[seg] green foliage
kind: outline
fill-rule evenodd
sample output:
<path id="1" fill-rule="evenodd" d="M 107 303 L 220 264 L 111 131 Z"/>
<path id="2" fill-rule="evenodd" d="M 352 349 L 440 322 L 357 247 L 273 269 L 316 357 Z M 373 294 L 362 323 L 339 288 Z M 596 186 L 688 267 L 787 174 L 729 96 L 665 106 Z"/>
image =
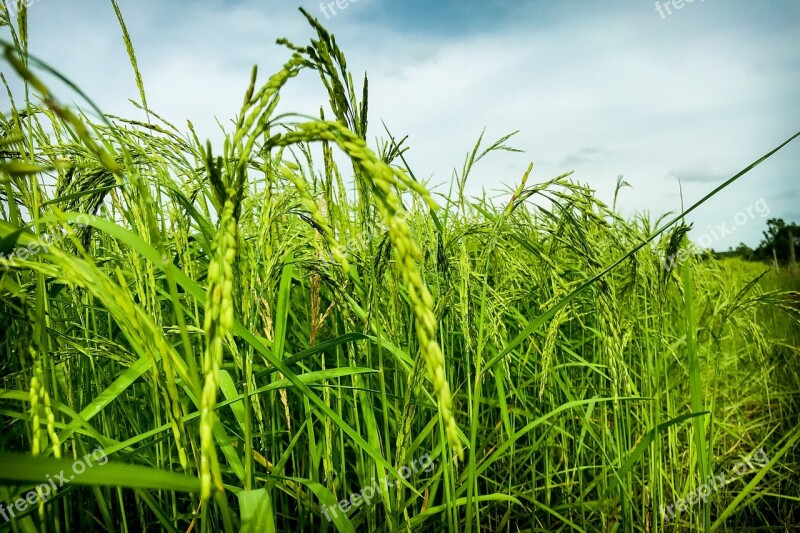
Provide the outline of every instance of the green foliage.
<path id="1" fill-rule="evenodd" d="M 800 255 L 800 227 L 795 223 L 787 223 L 782 219 L 776 219 L 772 218 L 767 220 L 767 229 L 763 232 L 764 238 L 759 246 L 754 253 L 755 259 L 768 260 L 772 260 L 775 256 L 781 264 L 785 264 L 796 258 Z"/>
<path id="2" fill-rule="evenodd" d="M 303 48 L 281 40 L 291 55 L 282 69 L 260 86 L 255 68 L 233 131 L 218 151 L 148 111 L 148 122 L 104 116 L 94 120 L 57 102 L 34 73 L 45 67 L 25 53 L 24 32 L 19 26 L 4 55 L 33 93 L 0 116 L 0 253 L 14 255 L 0 263 L 0 504 L 7 505 L 91 450 L 102 449 L 109 462 L 90 468 L 42 505 L 13 520 L 12 528 L 32 530 L 301 531 L 656 531 L 666 526 L 661 508 L 694 490 L 710 475 L 762 446 L 771 459 L 767 465 L 669 521 L 682 529 L 787 527 L 800 522 L 797 435 L 799 334 L 797 277 L 738 259 L 706 260 L 688 254 L 678 269 L 662 262 L 685 246 L 686 225 L 674 225 L 797 136 L 759 159 L 666 224 L 656 225 L 644 214 L 626 220 L 567 174 L 539 182 L 529 166 L 505 205 L 463 193 L 471 169 L 498 150 L 510 150 L 507 135 L 486 147 L 482 137 L 469 153 L 449 195 L 437 204 L 403 159 L 406 146 L 389 132 L 374 151 L 367 144 L 367 89 L 358 90 L 334 37 L 307 15 L 317 37 Z M 329 118 L 297 124 L 276 113 L 279 97 L 302 69 L 314 69 L 330 96 Z M 145 88 L 119 7 L 113 2 L 144 108 Z M 347 174 L 334 163 L 333 150 L 341 150 L 353 168 Z M 46 234 L 64 237 L 43 247 Z"/>

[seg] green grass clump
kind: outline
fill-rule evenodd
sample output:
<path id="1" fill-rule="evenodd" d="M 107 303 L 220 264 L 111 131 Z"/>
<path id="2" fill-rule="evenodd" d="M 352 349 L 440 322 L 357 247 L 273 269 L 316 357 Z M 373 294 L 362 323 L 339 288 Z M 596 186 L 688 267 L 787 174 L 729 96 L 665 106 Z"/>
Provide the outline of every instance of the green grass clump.
<path id="1" fill-rule="evenodd" d="M 358 90 L 333 36 L 308 16 L 316 37 L 303 48 L 281 40 L 290 59 L 261 86 L 256 70 L 218 155 L 188 127 L 184 132 L 151 110 L 122 14 L 114 2 L 137 83 L 144 122 L 101 114 L 86 98 L 91 115 L 61 105 L 36 73 L 49 68 L 27 55 L 25 5 L 11 27 L 13 43 L 4 45 L 6 63 L 25 83 L 24 101 L 11 100 L 0 119 L 0 422 L 0 526 L 19 531 L 234 531 L 617 531 L 786 529 L 799 522 L 798 389 L 798 278 L 757 263 L 692 256 L 673 266 L 661 261 L 688 246 L 683 217 L 781 148 L 782 144 L 674 218 L 654 221 L 644 214 L 626 220 L 567 174 L 537 184 L 530 166 L 505 204 L 465 195 L 465 184 L 474 166 L 496 150 L 509 150 L 509 135 L 488 146 L 480 138 L 456 177 L 450 195 L 434 198 L 405 162 L 406 143 L 391 136 L 374 150 L 367 145 L 367 82 Z M 331 101 L 318 120 L 277 113 L 279 97 L 301 70 L 317 71 Z M 675 515 L 665 509 L 761 448 L 769 460 Z M 81 462 L 86 469 L 49 496 L 42 483 Z M 352 168 L 339 168 L 333 151 L 341 151 Z"/>

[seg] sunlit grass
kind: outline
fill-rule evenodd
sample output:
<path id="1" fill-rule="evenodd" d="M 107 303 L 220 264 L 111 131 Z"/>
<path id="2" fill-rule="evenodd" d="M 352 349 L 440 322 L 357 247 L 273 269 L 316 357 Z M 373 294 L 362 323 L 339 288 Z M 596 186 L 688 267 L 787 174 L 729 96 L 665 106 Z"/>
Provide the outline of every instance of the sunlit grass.
<path id="1" fill-rule="evenodd" d="M 487 145 L 482 138 L 469 153 L 447 196 L 432 196 L 404 161 L 405 144 L 386 133 L 376 149 L 368 148 L 367 91 L 354 83 L 334 38 L 312 20 L 316 38 L 306 47 L 283 42 L 287 64 L 264 83 L 254 74 L 224 145 L 215 148 L 150 111 L 130 38 L 116 9 L 147 121 L 82 115 L 55 100 L 37 74 L 47 68 L 25 55 L 24 5 L 5 51 L 5 73 L 23 77 L 30 92 L 4 106 L 0 129 L 0 253 L 14 255 L 0 267 L 0 484 L 0 503 L 8 507 L 43 480 L 99 447 L 109 459 L 62 487 L 57 496 L 16 515 L 8 524 L 16 530 L 322 531 L 652 531 L 788 527 L 798 522 L 798 344 L 796 278 L 757 263 L 692 256 L 668 269 L 660 259 L 687 245 L 681 217 L 654 221 L 644 214 L 626 220 L 567 174 L 546 181 L 528 167 L 503 202 L 468 197 L 464 187 L 475 164 L 491 165 L 491 152 L 510 149 L 511 135 Z M 331 99 L 319 121 L 277 113 L 278 98 L 303 68 L 317 71 Z M 760 447 L 772 461 L 667 520 L 661 510 Z M 336 506 L 380 479 L 369 502 Z M 67 237 L 34 253 L 31 244 L 58 231 Z M 762 158 L 688 209 L 699 207 L 766 158 Z M 433 461 L 431 469 L 409 469 L 424 456 Z M 346 169 L 335 165 L 334 150 L 353 163 Z"/>

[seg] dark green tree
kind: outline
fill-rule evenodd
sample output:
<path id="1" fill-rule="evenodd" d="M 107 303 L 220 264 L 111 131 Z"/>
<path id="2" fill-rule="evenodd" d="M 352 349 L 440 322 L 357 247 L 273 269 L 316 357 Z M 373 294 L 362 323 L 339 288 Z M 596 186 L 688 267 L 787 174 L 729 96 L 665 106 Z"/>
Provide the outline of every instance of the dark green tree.
<path id="1" fill-rule="evenodd" d="M 753 260 L 755 252 L 751 247 L 744 243 L 740 243 L 732 253 L 748 261 Z"/>
<path id="2" fill-rule="evenodd" d="M 754 254 L 755 259 L 772 261 L 776 256 L 779 263 L 786 264 L 790 263 L 800 252 L 800 227 L 794 223 L 787 224 L 783 219 L 776 219 L 772 218 L 767 220 L 767 230 L 763 232 L 764 238 Z"/>

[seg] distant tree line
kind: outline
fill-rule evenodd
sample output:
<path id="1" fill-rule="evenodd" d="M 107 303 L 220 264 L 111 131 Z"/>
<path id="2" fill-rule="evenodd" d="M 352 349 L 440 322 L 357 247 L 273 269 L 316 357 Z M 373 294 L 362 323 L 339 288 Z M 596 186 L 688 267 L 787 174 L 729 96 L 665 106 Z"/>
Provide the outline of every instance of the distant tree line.
<path id="1" fill-rule="evenodd" d="M 763 233 L 763 238 L 760 244 L 754 249 L 741 242 L 735 249 L 731 248 L 726 252 L 717 253 L 717 256 L 724 257 L 738 256 L 751 261 L 766 261 L 777 265 L 775 266 L 787 265 L 794 268 L 796 264 L 796 259 L 800 253 L 800 226 L 795 223 L 787 223 L 782 219 L 770 218 L 767 222 L 767 229 Z"/>

